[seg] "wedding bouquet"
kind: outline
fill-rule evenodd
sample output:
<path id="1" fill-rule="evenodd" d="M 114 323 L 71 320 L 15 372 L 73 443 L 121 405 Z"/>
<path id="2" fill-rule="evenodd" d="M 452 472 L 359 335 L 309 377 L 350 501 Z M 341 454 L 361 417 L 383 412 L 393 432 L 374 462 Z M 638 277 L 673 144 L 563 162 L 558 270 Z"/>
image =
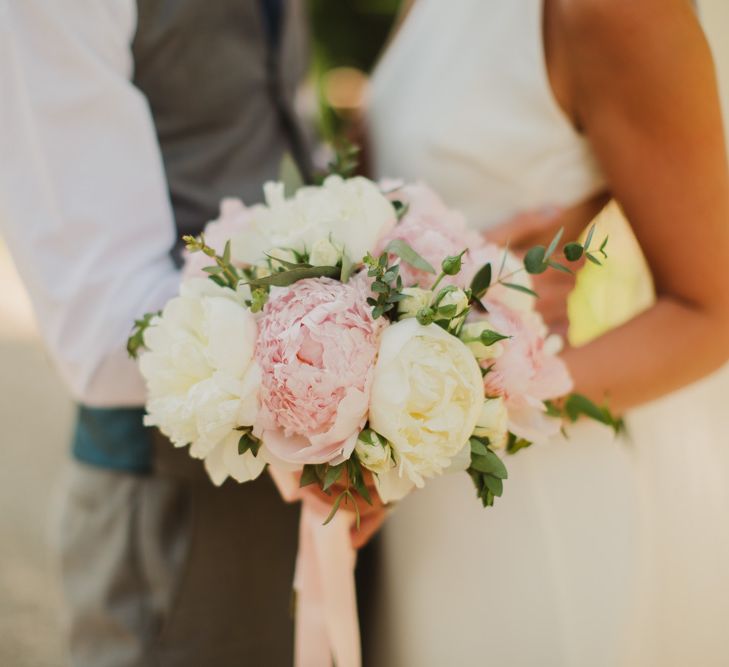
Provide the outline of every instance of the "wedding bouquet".
<path id="1" fill-rule="evenodd" d="M 256 479 L 266 467 L 300 473 L 300 485 L 345 488 L 332 501 L 332 515 L 343 503 L 356 511 L 356 495 L 371 501 L 366 479 L 369 471 L 383 503 L 396 500 L 441 474 L 467 470 L 485 507 L 502 494 L 507 472 L 502 456 L 559 433 L 566 419 L 575 420 L 581 413 L 615 426 L 609 412 L 574 394 L 568 369 L 558 356 L 560 340 L 550 335 L 536 309 L 530 275 L 549 269 L 571 271 L 566 264 L 583 258 L 599 263 L 606 242 L 592 252 L 592 230 L 584 244 L 573 242 L 560 248 L 561 233 L 546 247 L 533 247 L 522 261 L 468 227 L 463 217 L 423 184 L 377 184 L 364 178 L 330 175 L 319 185 L 287 190 L 283 183 L 267 183 L 264 204 L 248 207 L 238 200 L 224 200 L 218 220 L 210 223 L 199 238 L 186 237 L 186 260 L 180 292 L 162 311 L 137 321 L 128 349 L 138 360 L 149 390 L 146 424 L 156 426 L 178 447 L 189 446 L 189 455 L 202 460 L 213 482 L 219 485 L 229 476 L 241 483 Z"/>

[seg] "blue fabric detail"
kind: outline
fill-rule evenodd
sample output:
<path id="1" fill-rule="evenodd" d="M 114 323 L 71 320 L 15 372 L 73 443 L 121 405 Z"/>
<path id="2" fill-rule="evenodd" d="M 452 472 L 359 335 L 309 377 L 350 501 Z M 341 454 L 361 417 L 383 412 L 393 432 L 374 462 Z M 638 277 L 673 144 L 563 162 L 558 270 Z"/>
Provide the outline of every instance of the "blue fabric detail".
<path id="1" fill-rule="evenodd" d="M 80 405 L 72 446 L 73 457 L 83 463 L 114 470 L 138 473 L 149 473 L 152 469 L 153 448 L 151 430 L 143 425 L 144 410 L 140 408 L 92 408 Z"/>
<path id="2" fill-rule="evenodd" d="M 273 45 L 278 45 L 280 37 L 283 12 L 284 10 L 284 0 L 261 0 L 264 18 L 269 39 Z"/>

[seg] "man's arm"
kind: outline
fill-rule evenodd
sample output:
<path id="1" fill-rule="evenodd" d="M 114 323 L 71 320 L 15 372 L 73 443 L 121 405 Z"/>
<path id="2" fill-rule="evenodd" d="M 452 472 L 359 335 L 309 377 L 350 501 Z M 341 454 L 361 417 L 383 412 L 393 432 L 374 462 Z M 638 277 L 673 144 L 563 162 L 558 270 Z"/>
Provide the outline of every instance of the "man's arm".
<path id="1" fill-rule="evenodd" d="M 180 278 L 168 254 L 176 236 L 160 152 L 146 99 L 130 82 L 133 69 L 130 45 L 136 26 L 135 0 L 53 0 L 0 0 L 0 229 L 29 293 L 42 335 L 74 398 L 94 406 L 138 405 L 144 402 L 144 386 L 135 364 L 126 355 L 124 344 L 134 318 L 161 307 L 175 291 Z"/>

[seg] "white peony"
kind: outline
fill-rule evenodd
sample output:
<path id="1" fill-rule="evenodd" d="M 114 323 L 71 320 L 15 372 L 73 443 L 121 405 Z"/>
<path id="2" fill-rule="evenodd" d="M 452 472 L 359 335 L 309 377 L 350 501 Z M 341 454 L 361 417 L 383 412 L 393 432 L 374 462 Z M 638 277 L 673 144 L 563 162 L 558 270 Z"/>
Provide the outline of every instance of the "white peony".
<path id="1" fill-rule="evenodd" d="M 341 250 L 336 247 L 328 238 L 322 238 L 314 242 L 310 250 L 309 259 L 309 263 L 315 266 L 336 266 L 341 259 L 342 255 Z"/>
<path id="2" fill-rule="evenodd" d="M 379 239 L 389 232 L 396 223 L 396 214 L 392 205 L 381 193 L 376 184 L 362 177 L 344 179 L 338 176 L 329 176 L 322 185 L 300 188 L 291 199 L 285 197 L 283 183 L 267 183 L 264 187 L 266 204 L 251 209 L 249 229 L 233 237 L 231 247 L 233 260 L 245 264 L 257 264 L 268 249 L 275 247 L 290 248 L 302 253 L 311 251 L 316 243 L 324 239 L 341 248 L 355 262 L 360 262 L 367 252 L 373 252 Z"/>
<path id="3" fill-rule="evenodd" d="M 495 398 L 487 398 L 484 402 L 474 430 L 474 435 L 481 437 L 488 438 L 491 446 L 498 449 L 506 446 L 508 435 L 508 412 L 503 397 L 497 397 Z"/>
<path id="4" fill-rule="evenodd" d="M 473 354 L 461 341 L 436 325 L 421 326 L 415 319 L 406 319 L 389 327 L 382 335 L 380 351 L 375 370 L 371 396 L 369 420 L 371 428 L 390 442 L 397 468 L 376 477 L 379 491 L 385 502 L 402 497 L 414 486 L 422 487 L 425 480 L 455 467 L 463 469 L 470 458 L 469 441 L 484 401 L 484 391 L 481 373 Z"/>
<path id="5" fill-rule="evenodd" d="M 245 293 L 219 287 L 208 279 L 192 279 L 182 284 L 179 296 L 169 302 L 162 313 L 145 332 L 145 345 L 147 349 L 140 358 L 140 369 L 147 383 L 148 393 L 146 424 L 158 427 L 178 447 L 189 445 L 191 456 L 205 460 L 206 469 L 215 483 L 220 485 L 229 474 L 241 482 L 256 478 L 266 466 L 261 457 L 255 457 L 249 452 L 238 455 L 238 444 L 241 434 L 236 427 L 253 425 L 258 412 L 258 391 L 260 383 L 260 371 L 253 358 L 257 329 L 254 317 L 244 305 Z"/>

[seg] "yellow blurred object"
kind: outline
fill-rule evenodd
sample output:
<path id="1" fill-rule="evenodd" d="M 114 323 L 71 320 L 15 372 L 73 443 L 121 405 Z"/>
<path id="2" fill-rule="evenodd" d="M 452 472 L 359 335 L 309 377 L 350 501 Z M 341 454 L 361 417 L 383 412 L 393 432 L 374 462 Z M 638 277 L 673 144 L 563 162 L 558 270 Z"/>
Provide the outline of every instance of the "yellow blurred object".
<path id="1" fill-rule="evenodd" d="M 569 340 L 572 345 L 581 345 L 630 319 L 651 305 L 654 299 L 653 285 L 649 270 L 637 242 L 619 206 L 613 201 L 595 220 L 595 241 L 599 242 L 608 234 L 609 240 L 606 250 L 609 256 L 602 267 L 589 263 L 579 272 L 576 288 L 570 296 L 568 307 L 570 322 Z"/>

